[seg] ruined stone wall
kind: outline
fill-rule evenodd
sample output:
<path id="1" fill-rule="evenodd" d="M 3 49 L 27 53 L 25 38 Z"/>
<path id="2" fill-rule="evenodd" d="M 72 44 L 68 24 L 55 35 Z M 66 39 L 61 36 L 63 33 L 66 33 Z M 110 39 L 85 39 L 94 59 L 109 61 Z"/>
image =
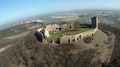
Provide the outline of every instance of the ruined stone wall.
<path id="1" fill-rule="evenodd" d="M 38 29 L 37 32 L 38 36 L 41 38 L 42 42 L 46 43 L 50 42 L 51 43 L 56 43 L 54 42 L 58 43 L 62 43 L 71 42 L 75 42 L 82 39 L 86 37 L 92 36 L 96 33 L 98 29 L 96 28 L 88 31 L 87 31 L 74 35 L 65 36 L 58 38 L 49 38 L 45 39 L 43 38 L 43 34 L 40 32 L 38 32 L 42 29 Z"/>
<path id="2" fill-rule="evenodd" d="M 42 43 L 44 38 L 43 35 L 40 31 L 43 29 L 40 28 L 37 30 L 37 34 L 41 40 Z"/>
<path id="3" fill-rule="evenodd" d="M 82 39 L 86 37 L 92 36 L 96 33 L 98 29 L 97 28 L 87 31 L 74 35 L 67 36 L 61 37 L 60 38 L 60 43 L 71 42 L 75 42 Z"/>
<path id="4" fill-rule="evenodd" d="M 64 24 L 62 25 L 55 24 L 51 25 L 46 25 L 45 27 L 48 31 L 53 30 L 59 30 L 59 28 L 65 28 L 63 29 L 69 28 L 73 28 L 73 24 Z"/>
<path id="5" fill-rule="evenodd" d="M 61 27 L 57 24 L 52 24 L 54 25 L 49 25 L 45 26 L 46 29 L 50 31 L 51 30 L 56 30 L 56 29 Z"/>
<path id="6" fill-rule="evenodd" d="M 46 38 L 47 42 L 54 43 L 60 43 L 60 38 L 47 38 L 47 40 Z"/>
<path id="7" fill-rule="evenodd" d="M 40 37 L 41 41 L 41 42 L 48 43 L 48 42 L 55 43 L 53 42 L 60 43 L 71 42 L 75 42 L 82 39 L 86 37 L 92 36 L 97 32 L 98 28 L 96 27 L 97 28 L 87 31 L 74 35 L 65 36 L 57 38 L 47 38 L 49 37 L 45 38 L 43 34 L 44 33 L 39 32 L 42 31 L 42 28 L 39 28 L 37 31 L 37 35 Z"/>

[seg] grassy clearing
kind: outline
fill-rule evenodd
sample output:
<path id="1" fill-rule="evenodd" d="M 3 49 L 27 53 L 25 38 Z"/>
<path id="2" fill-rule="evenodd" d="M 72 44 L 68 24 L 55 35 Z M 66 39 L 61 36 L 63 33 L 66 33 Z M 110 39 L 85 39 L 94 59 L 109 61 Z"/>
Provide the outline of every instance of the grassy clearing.
<path id="1" fill-rule="evenodd" d="M 30 31 L 26 31 L 28 32 L 23 32 L 23 33 L 12 36 L 5 38 L 6 39 L 15 39 L 21 37 L 22 37 L 30 33 Z"/>
<path id="2" fill-rule="evenodd" d="M 54 38 L 61 37 L 62 36 L 62 32 L 57 30 L 56 31 L 54 30 L 50 31 L 49 30 L 49 34 L 52 36 L 49 37 Z M 52 33 L 55 32 L 57 33 Z"/>
<path id="3" fill-rule="evenodd" d="M 93 29 L 94 28 L 80 28 L 77 30 L 74 28 L 70 28 L 69 30 L 65 29 L 61 31 L 56 30 L 56 31 L 55 30 L 49 31 L 49 33 L 51 36 L 49 37 L 53 38 L 57 38 L 62 36 L 64 32 L 66 35 L 74 35 L 78 33 L 79 33 Z M 56 33 L 52 33 L 55 32 L 56 32 Z"/>

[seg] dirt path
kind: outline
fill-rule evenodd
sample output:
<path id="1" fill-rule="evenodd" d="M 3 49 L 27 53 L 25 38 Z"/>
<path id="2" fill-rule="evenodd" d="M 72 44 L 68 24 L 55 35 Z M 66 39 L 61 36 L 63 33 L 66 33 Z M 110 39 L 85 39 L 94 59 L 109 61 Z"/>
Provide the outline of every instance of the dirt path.
<path id="1" fill-rule="evenodd" d="M 0 53 L 13 45 L 14 44 L 8 46 L 1 48 L 0 49 Z"/>

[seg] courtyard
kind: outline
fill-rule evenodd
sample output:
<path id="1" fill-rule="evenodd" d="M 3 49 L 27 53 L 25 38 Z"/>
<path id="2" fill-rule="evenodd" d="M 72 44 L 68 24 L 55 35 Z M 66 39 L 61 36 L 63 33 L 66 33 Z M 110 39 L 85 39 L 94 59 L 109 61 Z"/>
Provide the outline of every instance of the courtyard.
<path id="1" fill-rule="evenodd" d="M 62 37 L 63 35 L 67 35 L 65 36 L 69 35 L 73 35 L 84 32 L 85 31 L 87 31 L 92 29 L 94 28 L 77 28 L 79 29 L 73 28 L 68 28 L 70 29 L 65 29 L 60 31 L 58 30 L 53 30 L 49 31 L 50 37 L 51 38 L 55 38 Z"/>

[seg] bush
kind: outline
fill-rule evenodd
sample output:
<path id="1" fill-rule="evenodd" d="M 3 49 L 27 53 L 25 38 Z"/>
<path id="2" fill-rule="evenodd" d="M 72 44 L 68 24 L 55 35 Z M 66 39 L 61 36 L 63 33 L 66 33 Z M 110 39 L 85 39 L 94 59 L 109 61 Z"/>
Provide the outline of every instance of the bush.
<path id="1" fill-rule="evenodd" d="M 76 46 L 72 43 L 65 43 L 61 44 L 57 46 L 56 47 L 56 48 L 61 50 L 66 53 L 72 49 L 76 48 L 74 47 Z"/>
<path id="2" fill-rule="evenodd" d="M 86 44 L 91 43 L 92 39 L 93 41 L 92 37 L 88 37 L 83 39 L 85 43 L 88 43 Z"/>

